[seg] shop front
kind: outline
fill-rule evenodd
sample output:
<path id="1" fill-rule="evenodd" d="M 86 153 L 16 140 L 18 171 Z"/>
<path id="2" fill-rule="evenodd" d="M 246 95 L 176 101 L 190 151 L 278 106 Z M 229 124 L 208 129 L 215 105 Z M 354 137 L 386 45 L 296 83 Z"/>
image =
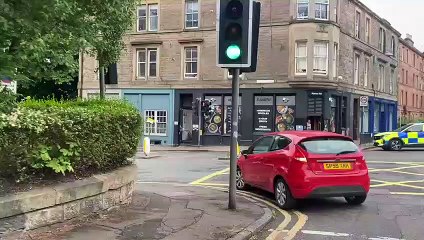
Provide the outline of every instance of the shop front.
<path id="1" fill-rule="evenodd" d="M 395 101 L 373 97 L 369 97 L 368 107 L 361 107 L 361 142 L 372 142 L 372 137 L 375 133 L 391 131 L 397 128 L 397 113 L 398 115 L 397 106 L 397 102 Z"/>
<path id="2" fill-rule="evenodd" d="M 144 136 L 149 136 L 153 144 L 173 145 L 174 119 L 174 108 L 172 107 L 174 102 L 174 94 L 173 90 L 151 89 L 122 89 L 122 96 L 139 110 L 144 119 Z M 146 121 L 149 119 L 154 121 Z"/>
<path id="3" fill-rule="evenodd" d="M 174 131 L 174 142 L 180 144 L 197 145 L 200 132 L 200 145 L 229 145 L 231 138 L 231 132 L 232 98 L 230 89 L 190 90 L 186 90 L 175 90 L 174 119 L 178 119 Z M 239 142 L 243 145 L 250 144 L 256 139 L 264 134 L 277 131 L 292 130 L 302 130 L 306 128 L 306 100 L 305 91 L 289 89 L 240 89 L 239 106 L 237 110 L 239 113 Z M 207 99 L 212 100 L 212 112 L 199 116 L 195 104 L 196 99 Z"/>
<path id="4" fill-rule="evenodd" d="M 314 130 L 338 132 L 347 134 L 348 124 L 348 113 L 350 109 L 348 102 L 349 96 L 330 91 L 297 89 L 241 89 L 239 99 L 239 141 L 241 145 L 249 145 L 258 138 L 268 133 L 290 130 L 302 131 L 307 130 Z M 174 133 L 174 142 L 178 145 L 182 144 L 195 145 L 199 144 L 199 132 L 200 134 L 200 145 L 229 145 L 231 138 L 231 127 L 232 99 L 230 89 L 194 90 L 186 89 L 184 90 L 175 90 L 174 119 L 176 119 Z M 196 99 L 207 99 L 212 100 L 212 112 L 199 116 L 195 104 Z"/>

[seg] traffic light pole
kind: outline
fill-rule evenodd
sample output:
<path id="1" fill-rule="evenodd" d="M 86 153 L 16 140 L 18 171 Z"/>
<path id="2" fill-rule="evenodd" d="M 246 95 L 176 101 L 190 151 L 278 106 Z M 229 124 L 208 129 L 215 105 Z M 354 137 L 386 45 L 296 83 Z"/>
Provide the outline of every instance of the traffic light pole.
<path id="1" fill-rule="evenodd" d="M 239 114 L 238 110 L 239 102 L 239 81 L 240 69 L 236 68 L 230 70 L 232 73 L 232 114 L 231 118 L 232 122 L 231 129 L 231 134 L 230 157 L 230 171 L 229 194 L 229 202 L 228 209 L 236 209 L 236 178 L 237 162 L 237 158 L 238 152 L 237 154 L 238 131 L 238 122 Z"/>

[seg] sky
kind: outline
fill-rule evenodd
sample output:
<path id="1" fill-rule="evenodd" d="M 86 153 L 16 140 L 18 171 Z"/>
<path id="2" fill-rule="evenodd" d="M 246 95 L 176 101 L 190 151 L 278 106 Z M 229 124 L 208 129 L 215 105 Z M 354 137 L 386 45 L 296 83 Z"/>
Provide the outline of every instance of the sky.
<path id="1" fill-rule="evenodd" d="M 414 46 L 420 50 L 420 51 L 424 51 L 424 32 L 423 28 L 424 20 L 424 0 L 359 0 L 362 2 L 381 17 L 389 21 L 395 29 L 402 33 L 402 37 L 405 38 L 405 34 L 407 33 L 411 34 L 414 42 Z"/>

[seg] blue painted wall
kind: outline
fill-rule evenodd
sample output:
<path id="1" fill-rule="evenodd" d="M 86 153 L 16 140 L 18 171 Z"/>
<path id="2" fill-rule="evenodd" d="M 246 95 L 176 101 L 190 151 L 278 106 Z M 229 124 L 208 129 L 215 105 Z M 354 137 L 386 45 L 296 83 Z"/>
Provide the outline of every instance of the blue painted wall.
<path id="1" fill-rule="evenodd" d="M 173 145 L 174 123 L 174 90 L 152 89 L 122 89 L 122 96 L 130 102 L 144 115 L 144 111 L 149 110 L 167 110 L 167 132 L 166 136 L 150 136 L 152 141 L 161 141 L 165 145 Z"/>
<path id="2" fill-rule="evenodd" d="M 370 97 L 369 112 L 369 129 L 371 133 L 384 132 L 396 129 L 397 127 L 397 102 L 378 98 Z M 375 118 L 374 115 L 374 111 L 377 106 L 377 103 L 380 108 L 378 112 L 380 120 L 380 124 L 379 129 L 375 130 L 374 127 Z M 393 126 L 390 126 L 390 109 L 392 112 L 393 110 L 391 119 L 392 125 Z"/>

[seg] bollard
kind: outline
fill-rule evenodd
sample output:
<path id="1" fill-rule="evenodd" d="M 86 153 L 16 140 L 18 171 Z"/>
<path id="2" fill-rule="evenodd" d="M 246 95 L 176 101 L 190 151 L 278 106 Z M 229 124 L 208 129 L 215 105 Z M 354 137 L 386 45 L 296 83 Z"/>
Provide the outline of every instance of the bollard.
<path id="1" fill-rule="evenodd" d="M 149 137 L 145 137 L 143 141 L 143 151 L 146 156 L 149 156 L 150 152 L 150 139 Z"/>

